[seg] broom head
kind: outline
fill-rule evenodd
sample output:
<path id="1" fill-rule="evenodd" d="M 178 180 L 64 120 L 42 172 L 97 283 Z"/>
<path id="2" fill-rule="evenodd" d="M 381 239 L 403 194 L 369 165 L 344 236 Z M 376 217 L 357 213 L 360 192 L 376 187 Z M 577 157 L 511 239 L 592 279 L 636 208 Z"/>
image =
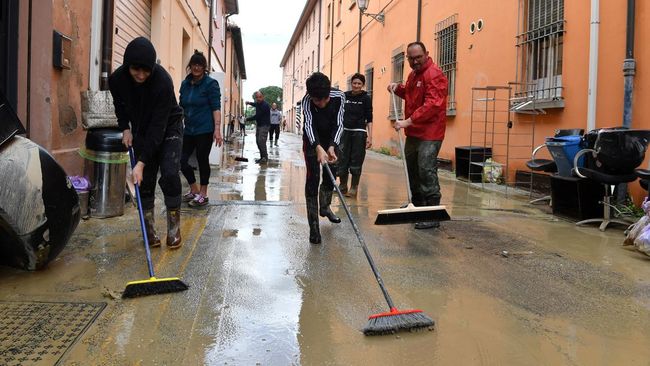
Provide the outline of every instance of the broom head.
<path id="1" fill-rule="evenodd" d="M 132 281 L 128 283 L 122 295 L 122 298 L 131 298 L 159 294 L 184 291 L 190 287 L 178 278 L 160 278 L 152 277 L 147 280 Z"/>
<path id="2" fill-rule="evenodd" d="M 417 207 L 410 203 L 406 207 L 395 209 L 380 210 L 376 219 L 375 225 L 385 225 L 402 224 L 437 221 L 447 221 L 451 219 L 444 206 L 421 206 Z"/>
<path id="3" fill-rule="evenodd" d="M 431 318 L 426 315 L 420 310 L 405 310 L 401 311 L 396 308 L 391 308 L 390 312 L 371 315 L 362 332 L 366 335 L 378 335 L 393 334 L 400 331 L 411 331 L 426 328 L 429 330 L 433 330 L 435 323 Z"/>

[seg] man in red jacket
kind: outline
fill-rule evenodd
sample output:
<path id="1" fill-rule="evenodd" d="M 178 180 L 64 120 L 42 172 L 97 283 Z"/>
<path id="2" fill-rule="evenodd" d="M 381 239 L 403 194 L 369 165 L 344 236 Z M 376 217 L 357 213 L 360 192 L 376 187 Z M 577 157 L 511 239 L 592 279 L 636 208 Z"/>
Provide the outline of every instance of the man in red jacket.
<path id="1" fill-rule="evenodd" d="M 405 155 L 412 194 L 412 201 L 415 206 L 434 206 L 440 204 L 441 195 L 437 172 L 437 159 L 444 137 L 446 125 L 446 110 L 448 90 L 448 80 L 439 68 L 432 61 L 424 44 L 420 42 L 413 42 L 407 46 L 407 59 L 412 70 L 409 75 L 405 85 L 391 82 L 387 90 L 406 100 L 404 121 L 395 121 L 394 126 L 396 130 L 404 128 L 406 136 Z M 422 222 L 415 225 L 415 229 L 426 229 L 439 227 L 439 222 Z"/>

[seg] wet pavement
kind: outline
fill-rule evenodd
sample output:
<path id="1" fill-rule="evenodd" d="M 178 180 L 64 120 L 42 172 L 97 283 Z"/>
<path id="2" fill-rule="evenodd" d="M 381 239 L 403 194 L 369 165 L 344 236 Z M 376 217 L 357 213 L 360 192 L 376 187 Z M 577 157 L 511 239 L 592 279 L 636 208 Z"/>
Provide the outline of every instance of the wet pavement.
<path id="1" fill-rule="evenodd" d="M 650 259 L 621 247 L 623 235 L 619 228 L 602 233 L 595 227 L 577 227 L 527 203 L 526 197 L 503 195 L 475 189 L 441 171 L 443 199 L 453 219 L 438 230 L 414 231 L 410 225 L 373 226 L 377 210 L 398 207 L 406 200 L 400 161 L 373 153 L 367 157 L 358 198 L 348 202 L 398 308 L 420 308 L 436 321 L 436 330 L 366 338 L 360 331 L 369 315 L 387 309 L 348 220 L 338 225 L 321 220 L 322 245 L 309 245 L 304 198 L 304 167 L 299 136 L 283 134 L 279 147 L 271 147 L 269 165 L 259 166 L 252 161 L 257 157 L 252 131 L 248 132 L 245 154 L 249 163 L 235 162 L 240 142 L 230 144 L 221 169 L 214 168 L 209 191 L 211 206 L 201 209 L 183 208 L 182 232 L 186 245 L 174 252 L 164 247 L 152 250 L 158 277 L 178 276 L 191 286 L 187 292 L 124 300 L 118 298 L 127 281 L 147 278 L 136 210 L 130 206 L 122 218 L 84 220 L 64 252 L 45 270 L 32 273 L 0 267 L 0 299 L 10 301 L 107 303 L 106 307 L 60 361 L 66 365 L 358 365 L 650 365 Z M 164 212 L 157 200 L 158 232 L 164 232 Z M 345 216 L 336 198 L 332 207 L 341 217 Z"/>

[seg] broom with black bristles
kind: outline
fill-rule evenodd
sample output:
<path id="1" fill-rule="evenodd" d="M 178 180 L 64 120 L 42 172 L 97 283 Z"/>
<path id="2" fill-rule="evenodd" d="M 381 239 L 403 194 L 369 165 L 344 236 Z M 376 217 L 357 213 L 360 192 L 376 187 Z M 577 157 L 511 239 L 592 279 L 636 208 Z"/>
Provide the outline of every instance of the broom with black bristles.
<path id="1" fill-rule="evenodd" d="M 354 230 L 381 290 L 390 310 L 389 312 L 375 314 L 370 316 L 367 324 L 363 329 L 364 335 L 375 335 L 392 334 L 399 331 L 406 331 L 425 328 L 433 329 L 435 322 L 420 310 L 398 310 L 394 304 L 386 288 L 366 245 L 361 233 L 352 216 L 345 200 L 327 163 L 323 165 L 324 169 L 328 174 L 340 199 L 349 220 Z"/>
<path id="2" fill-rule="evenodd" d="M 154 272 L 150 251 L 148 238 L 144 218 L 140 195 L 139 184 L 135 184 L 135 191 L 139 216 L 144 242 L 149 274 L 150 278 L 146 280 L 132 281 L 127 283 L 125 290 L 122 295 L 122 298 L 130 298 L 158 294 L 184 291 L 188 289 L 188 285 L 183 282 L 178 278 L 156 278 Z M 135 158 L 132 147 L 129 147 L 129 153 L 132 167 L 135 167 Z"/>

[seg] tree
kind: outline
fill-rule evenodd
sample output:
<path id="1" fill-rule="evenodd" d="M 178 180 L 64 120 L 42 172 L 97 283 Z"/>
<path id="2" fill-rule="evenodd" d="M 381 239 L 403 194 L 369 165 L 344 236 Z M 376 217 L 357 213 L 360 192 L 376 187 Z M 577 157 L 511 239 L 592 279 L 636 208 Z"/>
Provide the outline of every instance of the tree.
<path id="1" fill-rule="evenodd" d="M 282 97 L 283 93 L 282 88 L 275 86 L 267 86 L 258 90 L 263 93 L 265 101 L 270 105 L 273 103 L 277 104 L 279 110 L 282 110 Z M 254 94 L 253 97 L 254 100 Z"/>

